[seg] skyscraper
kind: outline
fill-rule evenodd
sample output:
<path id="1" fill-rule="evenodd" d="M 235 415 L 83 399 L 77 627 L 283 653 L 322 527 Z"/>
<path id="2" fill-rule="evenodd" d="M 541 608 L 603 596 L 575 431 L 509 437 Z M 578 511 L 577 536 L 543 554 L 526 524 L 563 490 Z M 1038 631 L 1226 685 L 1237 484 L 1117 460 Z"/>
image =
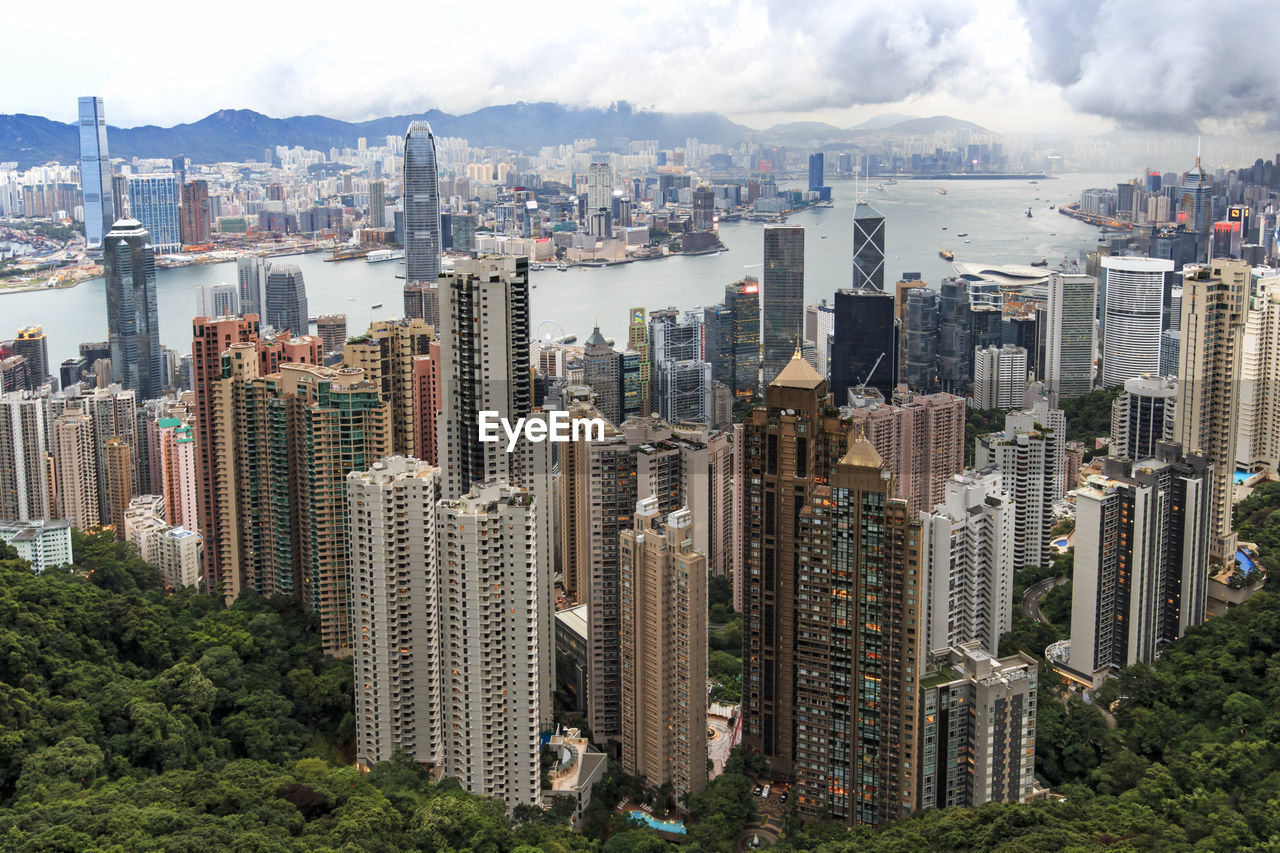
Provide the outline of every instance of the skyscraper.
<path id="1" fill-rule="evenodd" d="M 805 338 L 815 344 L 816 370 L 825 378 L 830 378 L 830 368 L 832 337 L 834 330 L 834 307 L 827 304 L 827 300 L 823 299 L 818 306 L 805 306 Z"/>
<path id="2" fill-rule="evenodd" d="M 853 265 L 853 290 L 884 291 L 884 282 L 885 222 L 884 216 L 864 201 L 860 201 L 855 205 L 854 218 Z"/>
<path id="3" fill-rule="evenodd" d="M 920 704 L 920 808 L 973 807 L 990 802 L 1020 802 L 1029 799 L 1035 784 L 1035 743 L 1038 676 L 1038 661 L 1023 652 L 999 659 L 975 641 L 931 655 L 930 666 L 934 674 L 925 677 Z"/>
<path id="4" fill-rule="evenodd" d="M 1155 457 L 1158 442 L 1172 442 L 1175 430 L 1178 386 L 1175 380 L 1148 375 L 1125 380 L 1124 390 L 1112 403 L 1109 455 L 1140 461 Z"/>
<path id="5" fill-rule="evenodd" d="M 208 187 L 208 182 L 204 180 L 195 180 L 183 184 L 181 191 L 181 238 L 184 245 L 204 244 L 209 242 L 211 229 L 211 214 Z"/>
<path id="6" fill-rule="evenodd" d="M 906 290 L 905 295 L 904 325 L 902 333 L 905 362 L 902 369 L 902 379 L 910 390 L 928 393 L 936 389 L 938 379 L 937 354 L 938 330 L 938 293 L 923 286 Z"/>
<path id="7" fill-rule="evenodd" d="M 272 264 L 268 271 L 265 289 L 265 301 L 266 323 L 282 334 L 287 331 L 294 335 L 306 335 L 309 329 L 308 303 L 304 278 L 300 267 L 294 264 Z"/>
<path id="8" fill-rule="evenodd" d="M 130 214 L 131 218 L 139 221 L 150 235 L 152 245 L 155 251 L 162 254 L 179 252 L 182 245 L 179 184 L 173 174 L 142 174 L 129 176 L 128 182 Z"/>
<path id="9" fill-rule="evenodd" d="M 380 180 L 369 181 L 369 226 L 377 228 L 385 227 L 385 213 L 386 209 L 385 194 L 385 182 Z"/>
<path id="10" fill-rule="evenodd" d="M 435 139 L 429 124 L 422 121 L 411 122 L 406 134 L 404 145 L 404 178 L 403 183 L 405 267 L 406 288 L 411 284 L 425 283 L 429 286 L 434 285 L 441 271 L 441 256 L 442 250 L 437 161 Z M 425 317 L 434 324 L 434 317 Z"/>
<path id="11" fill-rule="evenodd" d="M 594 161 L 589 164 L 588 173 L 587 212 L 588 216 L 602 209 L 610 209 L 612 204 L 613 188 L 613 169 L 607 161 Z"/>
<path id="12" fill-rule="evenodd" d="M 804 308 L 804 230 L 801 226 L 778 225 L 766 225 L 764 230 L 763 315 L 764 319 L 762 339 L 764 360 L 763 381 L 766 386 L 789 362 L 803 340 Z"/>
<path id="13" fill-rule="evenodd" d="M 623 529 L 619 540 L 621 592 L 622 758 L 624 772 L 643 777 L 653 789 L 668 783 L 677 799 L 703 790 L 707 775 L 707 690 L 707 556 L 694 548 L 692 532 L 693 516 L 687 508 L 673 512 L 661 521 L 657 496 L 640 499 L 635 508 L 634 529 Z"/>
<path id="14" fill-rule="evenodd" d="M 796 694 L 798 680 L 796 646 L 800 592 L 796 585 L 800 547 L 798 520 L 820 478 L 826 479 L 845 442 L 844 427 L 837 418 L 824 415 L 827 403 L 827 383 L 797 353 L 765 390 L 766 405 L 750 412 L 744 431 L 742 540 L 744 548 L 744 594 L 742 741 L 748 748 L 762 752 L 774 774 L 792 775 L 795 771 L 797 719 Z"/>
<path id="15" fill-rule="evenodd" d="M 596 399 L 596 405 L 602 415 L 612 423 L 621 424 L 621 353 L 613 349 L 605 340 L 597 325 L 585 342 L 585 349 L 583 355 L 583 368 L 584 382 L 591 387 Z"/>
<path id="16" fill-rule="evenodd" d="M 332 313 L 317 316 L 317 335 L 321 340 L 323 348 L 326 353 L 333 353 L 342 351 L 347 338 L 347 314 Z"/>
<path id="17" fill-rule="evenodd" d="M 1107 457 L 1103 474 L 1090 477 L 1087 485 L 1077 491 L 1077 514 L 1074 541 L 1075 563 L 1072 592 L 1070 669 L 1086 679 L 1104 678 L 1135 662 L 1152 663 L 1162 647 L 1204 621 L 1210 568 L 1209 553 L 1213 532 L 1210 524 L 1212 463 L 1200 456 L 1181 458 L 1178 445 L 1160 444 L 1155 456 L 1138 463 Z"/>
<path id="18" fill-rule="evenodd" d="M 1027 387 L 1027 353 L 1024 348 L 1013 346 L 975 348 L 974 359 L 975 382 L 973 398 L 975 407 L 981 409 L 1013 409 L 1021 406 Z"/>
<path id="19" fill-rule="evenodd" d="M 1209 265 L 1185 267 L 1180 329 L 1182 337 L 1178 375 L 1180 391 L 1177 407 L 1176 442 L 1188 452 L 1206 457 L 1213 465 L 1210 503 L 1211 542 L 1210 557 L 1215 562 L 1233 559 L 1238 540 L 1232 528 L 1232 480 L 1236 454 L 1237 418 L 1240 390 L 1241 353 L 1252 267 L 1244 260 L 1214 259 Z"/>
<path id="20" fill-rule="evenodd" d="M 1105 283 L 1105 303 L 1103 307 L 1103 337 L 1101 379 L 1103 387 L 1122 385 L 1128 379 L 1158 372 L 1159 367 L 1161 340 L 1165 312 L 1166 276 L 1174 270 L 1174 261 L 1165 259 L 1137 257 L 1104 257 L 1101 261 Z"/>
<path id="21" fill-rule="evenodd" d="M 81 184 L 85 223 L 86 249 L 101 249 L 106 235 L 116 220 L 116 210 L 107 140 L 107 130 L 102 98 L 98 97 L 80 97 L 79 102 L 79 132 Z"/>
<path id="22" fill-rule="evenodd" d="M 440 630 L 440 565 L 437 548 L 436 507 L 439 496 L 439 472 L 433 465 L 397 455 L 374 463 L 369 470 L 349 472 L 346 481 L 350 532 L 352 621 L 354 634 L 353 667 L 358 679 L 355 692 L 357 760 L 364 768 L 389 759 L 396 750 L 405 750 L 419 764 L 436 765 L 441 759 L 443 729 Z"/>
<path id="23" fill-rule="evenodd" d="M 32 386 L 37 388 L 49 381 L 56 381 L 50 374 L 47 337 L 39 324 L 19 329 L 13 343 L 13 350 L 16 355 L 24 356 L 28 361 Z"/>
<path id="24" fill-rule="evenodd" d="M 51 481 L 47 456 L 50 431 L 47 426 L 43 400 L 19 392 L 0 395 L 0 519 L 26 521 L 33 521 L 53 517 Z"/>
<path id="25" fill-rule="evenodd" d="M 363 369 L 366 377 L 381 388 L 384 398 L 391 404 L 393 452 L 397 455 L 428 458 L 417 446 L 417 418 L 414 389 L 414 358 L 430 353 L 434 330 L 421 319 L 391 319 L 373 322 L 360 338 L 340 346 L 343 367 Z"/>
<path id="26" fill-rule="evenodd" d="M 927 623 L 926 650 L 941 649 L 976 640 L 989 655 L 999 655 L 999 636 L 1011 627 L 1013 600 L 1015 509 L 1011 496 L 1002 488 L 1000 473 L 967 471 L 948 480 L 945 500 L 921 515 Z"/>
<path id="27" fill-rule="evenodd" d="M 197 286 L 197 302 L 195 316 L 215 317 L 232 316 L 237 316 L 241 314 L 240 290 L 238 285 L 223 284 Z"/>
<path id="28" fill-rule="evenodd" d="M 877 389 L 885 400 L 891 399 L 898 375 L 898 332 L 895 315 L 894 295 L 869 289 L 857 290 L 841 289 L 836 291 L 834 298 L 835 313 L 830 368 L 832 393 L 837 404 L 845 405 L 850 390 L 864 387 Z"/>
<path id="29" fill-rule="evenodd" d="M 808 166 L 808 188 L 810 192 L 819 192 L 824 188 L 825 168 L 825 160 L 823 152 L 816 152 L 809 155 Z"/>
<path id="30" fill-rule="evenodd" d="M 128 389 L 136 390 L 142 399 L 155 399 L 163 395 L 163 356 L 160 344 L 154 254 L 148 231 L 135 219 L 122 219 L 107 233 L 104 244 L 105 288 L 113 380 Z"/>
<path id="31" fill-rule="evenodd" d="M 1255 281 L 1242 341 L 1240 372 L 1240 393 L 1237 424 L 1236 468 L 1248 471 L 1265 470 L 1274 473 L 1280 470 L 1280 423 L 1276 423 L 1275 414 L 1280 408 L 1280 275 L 1266 275 Z"/>
<path id="32" fill-rule="evenodd" d="M 550 719 L 547 684 L 555 678 L 543 665 L 554 656 L 543 644 L 553 641 L 553 611 L 545 605 L 551 594 L 551 577 L 539 552 L 549 547 L 536 516 L 548 508 L 542 500 L 517 487 L 495 482 L 473 485 L 464 496 L 442 499 L 437 510 L 439 589 L 449 591 L 449 607 L 441 607 L 440 643 L 442 670 L 444 775 L 455 778 L 469 793 L 503 799 L 509 807 L 538 804 L 541 786 L 540 735 L 543 722 Z"/>
<path id="33" fill-rule="evenodd" d="M 712 422 L 712 365 L 704 360 L 705 344 L 704 314 L 695 309 L 681 313 L 672 308 L 650 312 L 649 350 L 655 407 L 653 412 L 669 422 Z"/>
<path id="34" fill-rule="evenodd" d="M 917 696 L 925 651 L 921 524 L 894 495 L 892 477 L 869 441 L 856 433 L 848 437 L 848 449 L 831 470 L 830 485 L 815 485 L 796 522 L 794 636 L 788 639 L 794 650 L 794 730 L 784 734 L 794 743 L 796 809 L 802 816 L 877 826 L 914 811 L 917 794 Z M 790 555 L 782 555 L 784 573 Z"/>
<path id="35" fill-rule="evenodd" d="M 97 470 L 92 419 L 79 409 L 69 409 L 56 419 L 52 427 L 53 451 L 56 475 L 56 516 L 68 519 L 73 526 L 85 531 L 100 524 Z"/>
<path id="36" fill-rule="evenodd" d="M 652 396 L 651 371 L 647 314 L 644 307 L 633 307 L 629 313 L 627 350 L 635 352 L 639 357 L 638 389 L 641 409 L 640 414 L 647 415 L 651 412 Z"/>
<path id="37" fill-rule="evenodd" d="M 265 289 L 268 264 L 262 257 L 248 256 L 237 259 L 237 274 L 241 308 L 243 314 L 256 314 L 261 318 L 265 312 Z"/>
<path id="38" fill-rule="evenodd" d="M 1097 280 L 1091 276 L 1054 271 L 1049 278 L 1044 381 L 1055 401 L 1075 398 L 1092 391 L 1095 345 L 1095 309 L 1097 301 Z"/>

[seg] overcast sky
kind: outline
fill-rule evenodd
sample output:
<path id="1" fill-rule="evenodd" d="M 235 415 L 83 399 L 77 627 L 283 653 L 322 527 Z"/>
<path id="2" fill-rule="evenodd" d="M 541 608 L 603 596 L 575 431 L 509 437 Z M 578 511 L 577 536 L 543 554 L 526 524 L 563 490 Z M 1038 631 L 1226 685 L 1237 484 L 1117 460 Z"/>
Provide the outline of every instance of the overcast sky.
<path id="1" fill-rule="evenodd" d="M 101 94 L 113 125 L 172 124 L 196 120 L 220 108 L 248 108 L 278 117 L 314 113 L 352 120 L 438 109 L 453 113 L 522 100 L 598 106 L 625 99 L 638 107 L 677 111 L 712 110 L 759 129 L 779 121 L 818 120 L 846 127 L 882 112 L 954 115 L 1005 133 L 1032 131 L 1101 132 L 1117 126 L 1170 130 L 1274 130 L 1280 97 L 1280 68 L 1272 44 L 1280 17 L 1272 0 L 1239 0 L 1226 4 L 1195 0 L 876 0 L 746 0 L 635 0 L 579 2 L 490 2 L 284 3 L 235 1 L 193 4 L 139 0 L 124 6 L 74 1 L 75 10 L 36 3 L 11 3 L 4 14 L 7 37 L 0 55 L 0 113 L 26 112 L 70 122 L 79 95 Z"/>

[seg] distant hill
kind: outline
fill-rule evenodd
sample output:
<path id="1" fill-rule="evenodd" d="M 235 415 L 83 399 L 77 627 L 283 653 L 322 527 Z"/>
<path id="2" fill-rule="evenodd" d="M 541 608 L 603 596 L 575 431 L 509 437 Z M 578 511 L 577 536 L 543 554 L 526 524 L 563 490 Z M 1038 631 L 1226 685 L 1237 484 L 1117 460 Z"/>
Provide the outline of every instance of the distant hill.
<path id="1" fill-rule="evenodd" d="M 910 134 L 927 134 L 940 131 L 967 130 L 983 133 L 989 133 L 993 132 L 975 123 L 948 116 L 935 116 L 924 118 L 912 118 L 897 122 L 880 129 L 884 132 Z"/>
<path id="2" fill-rule="evenodd" d="M 656 139 L 665 147 L 681 147 L 690 136 L 711 143 L 737 145 L 749 129 L 713 112 L 669 113 L 636 110 L 624 101 L 607 108 L 581 108 L 543 102 L 487 107 L 459 117 L 436 110 L 421 114 L 388 117 L 353 123 L 316 115 L 277 119 L 249 110 L 223 109 L 193 123 L 164 128 L 152 125 L 130 128 L 108 127 L 108 147 L 112 158 L 187 156 L 194 163 L 261 160 L 267 146 L 286 145 L 326 151 L 332 147 L 354 147 L 359 136 L 378 141 L 388 135 L 402 135 L 412 120 L 427 120 L 438 136 L 463 137 L 476 146 L 493 145 L 528 151 L 585 137 L 595 137 L 601 149 L 608 149 L 615 138 Z M 17 161 L 21 169 L 53 161 L 69 164 L 79 160 L 77 127 L 28 114 L 0 115 L 0 161 Z"/>
<path id="3" fill-rule="evenodd" d="M 849 130 L 878 130 L 886 128 L 903 121 L 917 118 L 918 117 L 905 114 L 895 113 L 881 113 L 854 126 Z"/>

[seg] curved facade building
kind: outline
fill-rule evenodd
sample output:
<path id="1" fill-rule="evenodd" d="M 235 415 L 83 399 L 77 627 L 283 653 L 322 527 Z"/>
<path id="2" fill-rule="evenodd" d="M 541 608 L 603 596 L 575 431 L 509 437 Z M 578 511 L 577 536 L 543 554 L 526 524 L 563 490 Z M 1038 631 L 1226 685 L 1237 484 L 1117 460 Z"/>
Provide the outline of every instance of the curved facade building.
<path id="1" fill-rule="evenodd" d="M 1172 260 L 1141 257 L 1108 257 L 1102 259 L 1102 267 L 1105 272 L 1105 300 L 1103 318 L 1102 383 L 1105 388 L 1123 385 L 1126 380 L 1146 374 L 1158 374 L 1167 276 L 1175 268 Z"/>
<path id="2" fill-rule="evenodd" d="M 435 282 L 440 273 L 442 252 L 437 162 L 434 136 L 428 122 L 416 121 L 410 124 L 405 137 L 403 191 L 406 282 Z"/>

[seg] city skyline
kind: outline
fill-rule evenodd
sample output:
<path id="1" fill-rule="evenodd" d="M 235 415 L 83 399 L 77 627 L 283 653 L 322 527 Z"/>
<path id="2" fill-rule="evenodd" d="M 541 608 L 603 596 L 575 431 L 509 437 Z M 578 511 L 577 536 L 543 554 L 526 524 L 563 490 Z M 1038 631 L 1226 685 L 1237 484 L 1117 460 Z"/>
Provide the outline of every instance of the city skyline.
<path id="1" fill-rule="evenodd" d="M 822 4 L 796 10 L 765 1 L 741 5 L 732 14 L 669 3 L 601 10 L 590 16 L 529 16 L 520 23 L 526 39 L 459 76 L 447 63 L 425 66 L 406 54 L 385 53 L 353 75 L 353 63 L 311 61 L 317 53 L 340 52 L 345 34 L 284 10 L 251 8 L 263 28 L 292 33 L 266 55 L 241 57 L 212 79 L 182 59 L 183 43 L 157 39 L 148 54 L 119 63 L 106 75 L 94 64 L 90 32 L 67 34 L 66 60 L 30 82 L 4 108 L 72 121 L 75 98 L 88 88 L 106 99 L 119 126 L 192 121 L 221 108 L 244 107 L 279 116 L 323 113 L 350 120 L 433 109 L 455 112 L 520 101 L 602 106 L 624 99 L 643 108 L 677 111 L 719 110 L 753 128 L 794 120 L 825 121 L 844 128 L 886 111 L 925 115 L 960 111 L 964 117 L 1005 132 L 1035 130 L 1097 133 L 1119 127 L 1228 131 L 1275 131 L 1279 72 L 1265 63 L 1265 51 L 1235 50 L 1237 85 L 1225 97 L 1207 52 L 1199 62 L 1180 49 L 1187 16 L 1198 19 L 1200 51 L 1211 51 L 1239 32 L 1199 0 L 1181 4 L 1180 14 L 1153 16 L 1142 6 L 1099 0 L 1087 4 L 1003 2 L 949 6 L 912 2 L 891 6 Z M 487 33 L 474 25 L 469 10 L 423 10 L 419 14 L 458 40 L 458 50 L 482 50 Z M 234 3 L 223 15 L 199 23 L 210 40 L 238 38 L 241 18 Z M 598 38 L 599 33 L 625 34 L 632 43 L 665 45 L 618 63 L 616 38 Z M 38 43 L 18 42 L 5 56 L 15 69 L 40 61 Z M 144 63 L 171 67 L 143 96 L 135 87 Z M 15 9 L 14 31 L 37 27 L 41 10 Z M 569 68 L 553 76 L 533 73 L 550 56 L 569 57 Z M 1111 32 L 1143 32 L 1149 49 L 1137 54 Z M 1266 6 L 1255 0 L 1236 10 L 1242 19 L 1265 17 Z M 1110 84 L 1120 73 L 1131 83 L 1122 94 Z"/>

